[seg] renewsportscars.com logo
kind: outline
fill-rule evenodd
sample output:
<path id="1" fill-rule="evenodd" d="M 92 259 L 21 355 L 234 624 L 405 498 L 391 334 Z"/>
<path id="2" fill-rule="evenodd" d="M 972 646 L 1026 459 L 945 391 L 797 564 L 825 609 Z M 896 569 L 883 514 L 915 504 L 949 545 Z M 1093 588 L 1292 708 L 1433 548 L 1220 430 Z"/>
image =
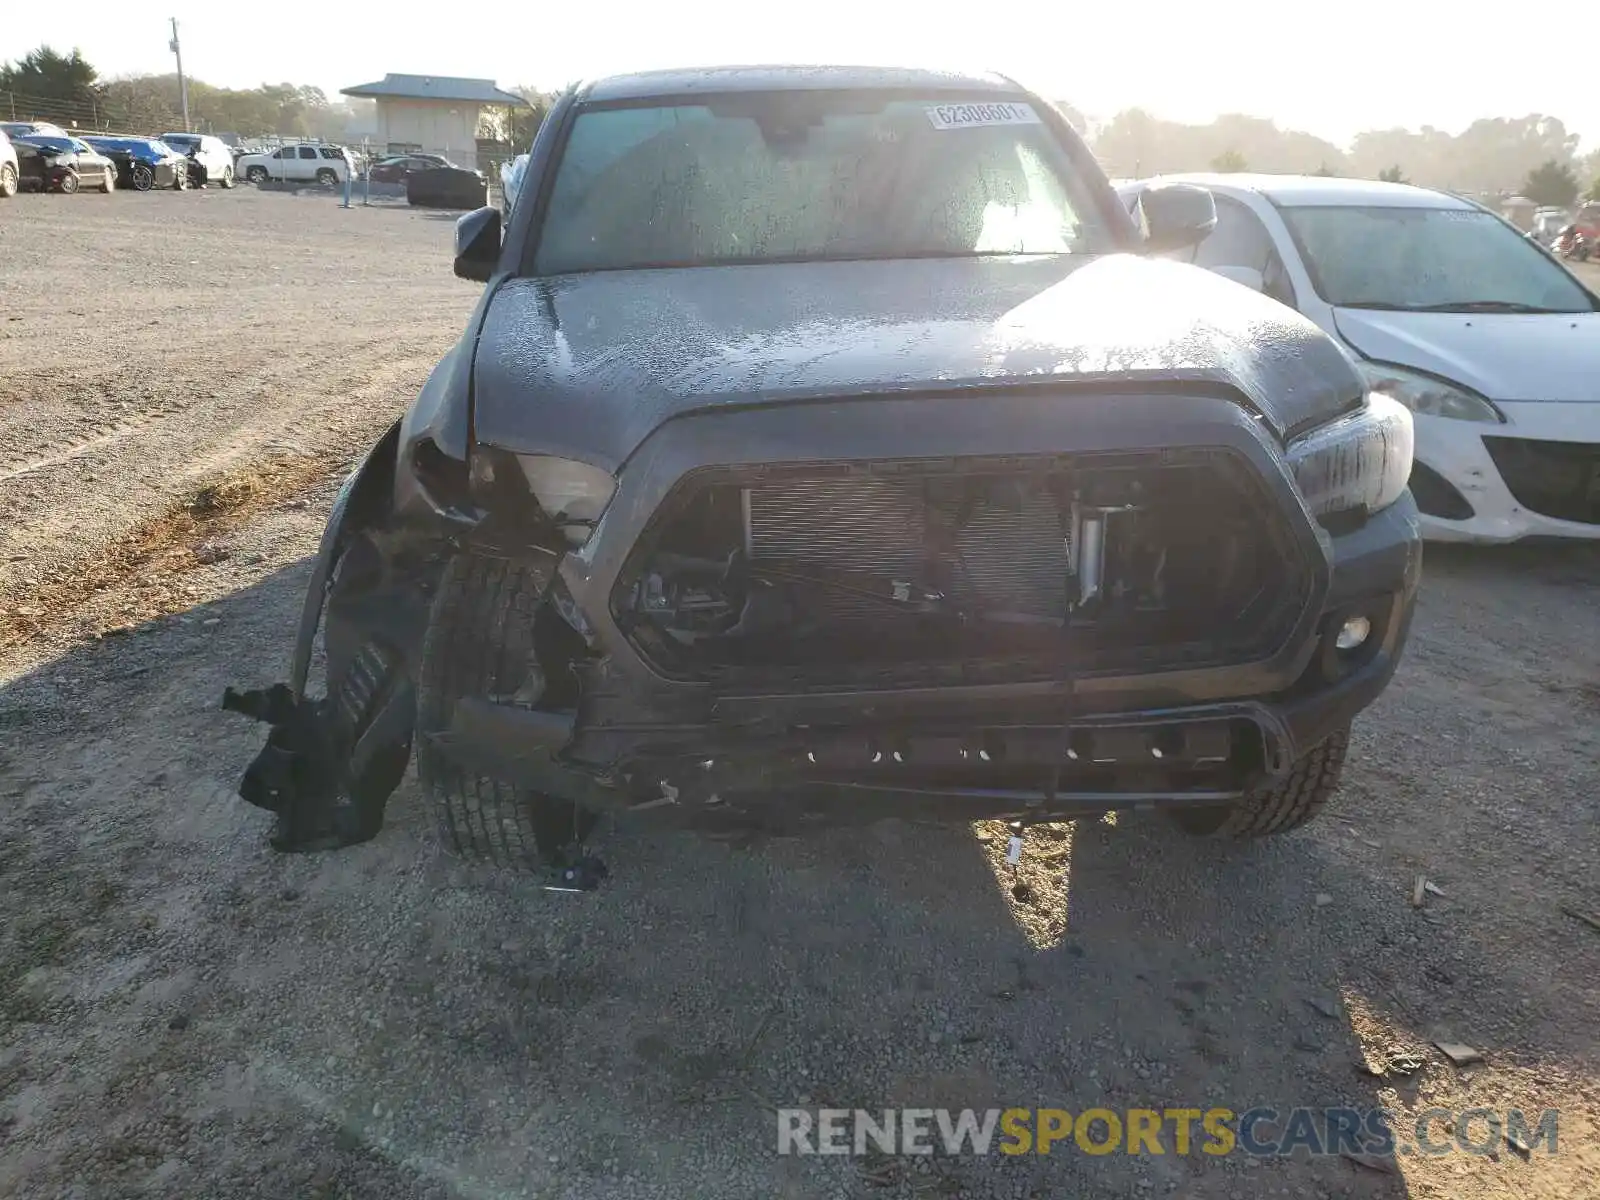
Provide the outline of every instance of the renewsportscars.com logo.
<path id="1" fill-rule="evenodd" d="M 1408 1119 L 1391 1109 L 1257 1107 L 1238 1113 L 1226 1108 L 1088 1109 L 1076 1113 L 1060 1108 L 854 1110 L 787 1108 L 777 1110 L 778 1154 L 868 1155 L 876 1154 L 969 1156 L 1047 1154 L 1058 1148 L 1085 1154 L 1287 1156 L 1300 1149 L 1313 1156 L 1352 1154 L 1385 1157 L 1400 1155 L 1494 1154 L 1509 1145 L 1526 1154 L 1541 1146 L 1548 1156 L 1558 1153 L 1559 1110 L 1545 1109 L 1531 1122 L 1522 1110 L 1429 1108 Z"/>

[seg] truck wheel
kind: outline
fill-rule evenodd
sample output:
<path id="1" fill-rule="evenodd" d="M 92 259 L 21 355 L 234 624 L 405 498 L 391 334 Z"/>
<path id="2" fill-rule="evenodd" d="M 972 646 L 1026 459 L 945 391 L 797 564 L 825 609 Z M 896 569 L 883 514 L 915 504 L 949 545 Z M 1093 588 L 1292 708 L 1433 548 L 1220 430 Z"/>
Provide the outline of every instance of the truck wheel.
<path id="1" fill-rule="evenodd" d="M 1286 832 L 1308 823 L 1321 811 L 1338 787 L 1349 740 L 1348 725 L 1317 745 L 1295 763 L 1287 777 L 1274 787 L 1255 792 L 1227 805 L 1172 809 L 1172 816 L 1184 830 L 1195 835 L 1244 838 L 1272 835 Z"/>
<path id="2" fill-rule="evenodd" d="M 253 184 L 259 185 L 266 182 L 268 178 L 268 173 L 265 167 L 259 166 L 252 166 L 247 169 L 246 176 L 247 181 Z"/>
<path id="3" fill-rule="evenodd" d="M 315 181 L 320 185 L 326 187 L 331 187 L 339 182 L 337 173 L 332 168 L 322 168 L 317 170 L 315 177 Z"/>
<path id="4" fill-rule="evenodd" d="M 441 838 L 448 849 L 459 856 L 530 870 L 540 869 L 556 851 L 583 837 L 594 822 L 593 816 L 560 799 L 462 770 L 431 742 L 428 733 L 449 728 L 456 700 L 464 696 L 536 694 L 542 689 L 535 656 L 534 625 L 548 582 L 548 571 L 529 561 L 486 558 L 469 552 L 457 555 L 446 568 L 436 594 L 419 666 L 416 757 L 419 779 L 434 811 Z"/>

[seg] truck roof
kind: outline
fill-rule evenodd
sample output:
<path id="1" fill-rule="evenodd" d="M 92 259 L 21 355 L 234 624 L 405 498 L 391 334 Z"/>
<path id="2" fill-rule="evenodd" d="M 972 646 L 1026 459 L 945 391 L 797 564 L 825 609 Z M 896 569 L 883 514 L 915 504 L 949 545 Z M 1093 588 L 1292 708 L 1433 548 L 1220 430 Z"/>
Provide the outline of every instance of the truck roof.
<path id="1" fill-rule="evenodd" d="M 609 102 L 706 93 L 824 90 L 867 90 L 876 89 L 977 92 L 1016 94 L 1024 89 L 1002 75 L 987 73 L 965 73 L 894 67 L 827 65 L 771 65 L 767 66 L 730 66 L 653 71 L 607 77 L 588 82 L 580 90 L 581 99 L 591 102 Z"/>

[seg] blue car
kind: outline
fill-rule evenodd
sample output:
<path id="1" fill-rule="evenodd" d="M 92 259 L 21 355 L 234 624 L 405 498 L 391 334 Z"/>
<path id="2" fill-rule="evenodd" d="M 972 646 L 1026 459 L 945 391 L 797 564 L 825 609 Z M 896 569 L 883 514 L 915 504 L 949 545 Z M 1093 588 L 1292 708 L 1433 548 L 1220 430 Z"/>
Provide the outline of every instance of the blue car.
<path id="1" fill-rule="evenodd" d="M 83 139 L 98 152 L 116 163 L 119 184 L 137 191 L 147 191 L 157 188 L 186 189 L 189 183 L 188 159 L 158 139 L 132 137 L 90 136 Z"/>

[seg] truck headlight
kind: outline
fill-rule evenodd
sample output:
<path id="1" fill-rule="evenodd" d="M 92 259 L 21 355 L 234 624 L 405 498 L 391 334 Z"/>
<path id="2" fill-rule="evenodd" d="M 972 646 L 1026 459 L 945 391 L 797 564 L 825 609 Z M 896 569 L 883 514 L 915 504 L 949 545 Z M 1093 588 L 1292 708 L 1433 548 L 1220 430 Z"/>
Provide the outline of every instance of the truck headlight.
<path id="1" fill-rule="evenodd" d="M 1395 502 L 1406 488 L 1413 461 L 1414 432 L 1411 412 L 1396 399 L 1383 393 L 1372 393 L 1361 409 L 1316 428 L 1288 445 L 1287 456 L 1296 483 L 1313 515 L 1319 518 L 1339 512 L 1362 510 L 1375 513 Z"/>
<path id="2" fill-rule="evenodd" d="M 514 454 L 492 447 L 476 446 L 471 459 L 470 475 L 473 491 L 481 502 L 513 505 L 530 494 L 546 518 L 559 529 L 572 547 L 580 547 L 586 542 L 612 498 L 617 487 L 615 478 L 604 470 L 579 461 L 552 456 Z M 520 468 L 521 481 L 516 478 Z"/>
<path id="3" fill-rule="evenodd" d="M 1363 375 L 1369 390 L 1392 397 L 1412 412 L 1423 415 L 1487 423 L 1504 423 L 1504 418 L 1488 400 L 1463 387 L 1435 377 L 1382 362 L 1362 361 L 1357 364 Z"/>

